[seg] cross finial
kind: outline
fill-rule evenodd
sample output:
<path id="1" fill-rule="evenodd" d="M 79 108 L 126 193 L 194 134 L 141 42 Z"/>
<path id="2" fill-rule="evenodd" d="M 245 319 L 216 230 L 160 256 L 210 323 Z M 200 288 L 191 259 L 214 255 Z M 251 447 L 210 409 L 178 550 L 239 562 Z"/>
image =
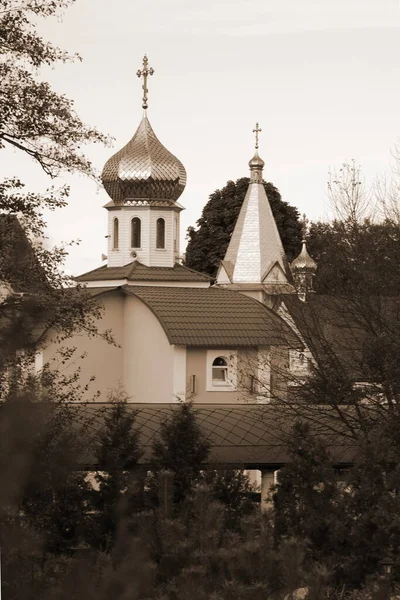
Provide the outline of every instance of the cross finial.
<path id="1" fill-rule="evenodd" d="M 305 241 L 308 231 L 309 221 L 307 218 L 305 213 L 301 216 L 303 217 L 302 222 L 302 236 L 303 242 Z"/>
<path id="2" fill-rule="evenodd" d="M 142 87 L 143 91 L 142 108 L 147 109 L 148 105 L 148 98 L 147 79 L 149 75 L 153 75 L 154 71 L 153 68 L 148 68 L 148 59 L 146 55 L 144 55 L 143 62 L 143 69 L 141 70 L 139 69 L 136 74 L 139 78 L 143 76 L 143 83 Z"/>
<path id="3" fill-rule="evenodd" d="M 259 128 L 259 123 L 256 123 L 256 127 L 257 128 L 253 129 L 253 133 L 255 133 L 255 146 L 256 150 L 257 150 L 259 146 L 258 143 L 258 135 L 262 130 L 263 129 Z"/>

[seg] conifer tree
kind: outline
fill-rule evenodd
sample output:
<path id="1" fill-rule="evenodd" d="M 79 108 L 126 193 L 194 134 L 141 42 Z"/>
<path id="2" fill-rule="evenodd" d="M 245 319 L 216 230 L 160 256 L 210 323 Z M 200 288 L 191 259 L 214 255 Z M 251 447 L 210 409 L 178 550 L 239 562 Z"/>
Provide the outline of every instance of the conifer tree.
<path id="1" fill-rule="evenodd" d="M 132 472 L 136 466 L 141 455 L 138 431 L 134 429 L 136 412 L 129 409 L 125 396 L 120 392 L 110 398 L 112 405 L 104 410 L 104 422 L 95 442 L 95 456 L 98 467 L 95 477 L 99 490 L 93 493 L 93 502 L 95 511 L 92 543 L 104 549 L 110 549 L 115 541 L 118 527 L 127 517 L 129 513 L 129 504 L 133 491 L 130 487 Z"/>
<path id="2" fill-rule="evenodd" d="M 201 472 L 210 450 L 210 444 L 205 438 L 196 419 L 196 412 L 191 404 L 181 402 L 173 411 L 169 420 L 161 425 L 160 433 L 153 445 L 153 455 L 152 466 L 155 471 L 168 470 L 174 474 L 173 489 L 173 502 L 178 504 L 190 496 L 194 486 L 199 480 Z"/>
<path id="3" fill-rule="evenodd" d="M 329 548 L 331 517 L 337 495 L 336 479 L 325 444 L 313 436 L 308 425 L 299 422 L 294 427 L 292 433 L 288 440 L 288 452 L 291 460 L 279 472 L 279 479 L 273 497 L 275 512 L 275 534 L 278 541 L 292 537 L 308 541 L 310 550 L 314 559 L 320 560 L 324 553 L 324 549 Z"/>

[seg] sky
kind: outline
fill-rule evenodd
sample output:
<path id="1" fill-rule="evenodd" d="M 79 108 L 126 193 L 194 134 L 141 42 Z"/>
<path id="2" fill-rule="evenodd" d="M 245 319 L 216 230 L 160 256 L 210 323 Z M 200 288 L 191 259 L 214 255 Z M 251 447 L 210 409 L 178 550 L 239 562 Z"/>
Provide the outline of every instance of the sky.
<path id="1" fill-rule="evenodd" d="M 146 52 L 155 73 L 149 80 L 149 119 L 159 140 L 184 163 L 189 180 L 179 201 L 186 209 L 182 214 L 181 239 L 184 246 L 187 226 L 195 225 L 210 194 L 230 181 L 248 175 L 248 162 L 254 152 L 254 123 L 259 122 L 261 128 L 259 153 L 266 163 L 264 176 L 281 191 L 283 199 L 313 220 L 327 218 L 329 210 L 327 194 L 328 173 L 354 158 L 361 166 L 367 182 L 390 170 L 392 149 L 400 137 L 400 0 L 165 0 L 77 0 L 60 19 L 47 19 L 38 24 L 41 34 L 50 41 L 81 56 L 84 61 L 43 70 L 43 75 L 57 91 L 75 100 L 75 109 L 83 120 L 115 138 L 112 148 L 92 145 L 85 150 L 99 173 L 107 159 L 132 137 L 141 119 L 141 82 L 136 75 Z M 49 244 L 80 240 L 70 251 L 66 266 L 69 273 L 78 274 L 101 265 L 101 254 L 106 252 L 107 193 L 98 183 L 79 174 L 60 179 L 72 186 L 68 207 L 47 216 Z M 40 191 L 53 184 L 33 161 L 10 149 L 2 152 L 1 167 L 4 175 L 18 175 L 31 190 Z"/>

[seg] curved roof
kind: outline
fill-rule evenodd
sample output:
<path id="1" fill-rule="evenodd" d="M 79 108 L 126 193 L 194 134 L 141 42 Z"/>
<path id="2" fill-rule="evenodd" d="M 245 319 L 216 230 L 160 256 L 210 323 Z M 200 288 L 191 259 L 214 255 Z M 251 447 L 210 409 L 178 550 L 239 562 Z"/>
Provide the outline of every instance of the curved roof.
<path id="1" fill-rule="evenodd" d="M 229 348 L 267 346 L 288 346 L 292 348 L 302 347 L 300 340 L 283 319 L 263 304 L 238 292 L 213 287 L 209 288 L 185 288 L 173 287 L 133 286 L 125 285 L 122 289 L 128 294 L 134 295 L 144 302 L 153 312 L 162 325 L 170 343 L 198 347 L 224 347 Z"/>
<path id="2" fill-rule="evenodd" d="M 121 204 L 132 199 L 145 199 L 151 202 L 161 200 L 175 202 L 183 192 L 186 184 L 186 172 L 182 163 L 162 145 L 156 136 L 145 113 L 132 139 L 106 162 L 102 174 L 102 182 L 108 194 L 116 204 Z"/>
<path id="3" fill-rule="evenodd" d="M 295 422 L 299 420 L 297 412 L 290 407 L 279 404 L 262 405 L 258 404 L 194 404 L 196 418 L 204 435 L 211 445 L 208 463 L 213 464 L 241 466 L 249 468 L 260 466 L 273 466 L 277 468 L 289 461 L 286 445 L 287 436 Z M 180 404 L 153 404 L 127 403 L 128 411 L 136 412 L 135 427 L 140 433 L 140 442 L 143 452 L 140 462 L 146 464 L 151 457 L 153 443 L 160 433 L 161 424 L 168 421 Z M 336 429 L 332 429 L 329 410 L 323 406 L 323 411 L 320 419 L 313 419 L 309 421 L 314 432 L 324 437 L 333 451 L 333 456 L 337 463 L 347 464 L 351 461 L 354 453 L 352 441 L 345 442 L 340 429 L 344 427 L 339 423 Z M 82 411 L 82 416 L 91 422 L 90 430 L 95 434 L 100 428 L 104 418 L 105 411 L 110 403 L 95 403 L 76 405 L 78 410 Z M 324 423 L 330 423 L 328 428 Z"/>

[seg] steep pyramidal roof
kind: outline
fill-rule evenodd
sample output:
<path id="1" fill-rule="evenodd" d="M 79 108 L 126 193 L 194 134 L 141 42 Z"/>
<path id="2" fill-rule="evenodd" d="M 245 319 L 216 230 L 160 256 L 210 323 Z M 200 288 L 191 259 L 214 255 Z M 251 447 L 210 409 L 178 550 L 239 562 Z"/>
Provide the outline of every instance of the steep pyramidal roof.
<path id="1" fill-rule="evenodd" d="M 264 162 L 259 156 L 256 148 L 256 153 L 249 163 L 251 174 L 251 181 L 231 238 L 228 248 L 217 277 L 217 283 L 222 284 L 226 283 L 237 284 L 256 284 L 285 286 L 288 291 L 294 291 L 289 284 L 288 271 L 285 254 L 272 211 L 262 181 L 262 173 Z"/>
<path id="2" fill-rule="evenodd" d="M 276 225 L 263 184 L 255 183 L 250 184 L 225 256 L 225 260 L 232 265 L 231 278 L 233 283 L 262 283 L 276 264 L 284 277 L 286 272 L 285 255 Z"/>

